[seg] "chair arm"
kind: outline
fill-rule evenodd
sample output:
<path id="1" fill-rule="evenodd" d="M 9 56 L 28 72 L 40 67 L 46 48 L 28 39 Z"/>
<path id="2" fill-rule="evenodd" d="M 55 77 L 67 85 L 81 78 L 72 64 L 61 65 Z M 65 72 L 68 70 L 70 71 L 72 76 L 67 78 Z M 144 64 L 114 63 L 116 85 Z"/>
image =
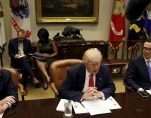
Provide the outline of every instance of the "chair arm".
<path id="1" fill-rule="evenodd" d="M 18 83 L 18 87 L 20 91 L 22 99 L 23 102 L 25 99 L 24 100 L 25 92 L 23 85 L 20 83 Z"/>
<path id="2" fill-rule="evenodd" d="M 54 93 L 55 93 L 55 97 L 59 97 L 59 93 L 56 87 L 54 82 L 52 82 L 50 86 Z"/>

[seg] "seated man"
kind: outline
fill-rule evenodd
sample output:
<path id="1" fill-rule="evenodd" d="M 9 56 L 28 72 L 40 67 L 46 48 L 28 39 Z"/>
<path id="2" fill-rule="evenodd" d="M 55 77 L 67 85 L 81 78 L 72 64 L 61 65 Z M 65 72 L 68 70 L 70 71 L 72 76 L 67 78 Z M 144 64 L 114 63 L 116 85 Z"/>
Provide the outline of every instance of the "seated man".
<path id="1" fill-rule="evenodd" d="M 11 64 L 14 68 L 18 68 L 21 69 L 22 73 L 22 77 L 21 82 L 24 86 L 24 87 L 26 91 L 26 87 L 28 76 L 29 74 L 32 78 L 33 82 L 35 86 L 35 87 L 39 87 L 39 82 L 35 76 L 30 65 L 29 64 L 29 60 L 28 62 L 29 56 L 29 55 L 31 52 L 31 45 L 30 40 L 26 39 L 25 38 L 25 31 L 22 29 L 21 29 L 18 31 L 17 38 L 11 39 L 9 42 L 8 47 L 9 55 L 11 58 Z"/>
<path id="2" fill-rule="evenodd" d="M 11 107 L 18 99 L 17 87 L 13 84 L 11 77 L 11 75 L 10 71 L 6 70 L 0 70 L 0 113 L 3 113 L 6 109 Z"/>
<path id="3" fill-rule="evenodd" d="M 105 65 L 101 64 L 102 56 L 101 52 L 96 48 L 91 48 L 86 51 L 83 56 L 83 64 L 80 64 L 73 67 L 68 70 L 67 75 L 67 76 L 59 91 L 59 94 L 61 98 L 69 99 L 72 100 L 77 101 L 86 100 L 101 99 L 105 99 L 110 96 L 114 94 L 115 90 L 115 86 L 111 78 L 110 72 L 108 67 Z"/>
<path id="4" fill-rule="evenodd" d="M 143 47 L 143 55 L 129 62 L 128 67 L 127 73 L 125 78 L 125 82 L 128 86 L 132 87 L 135 91 L 143 91 L 151 88 L 151 40 L 147 40 L 149 41 L 145 41 Z"/>

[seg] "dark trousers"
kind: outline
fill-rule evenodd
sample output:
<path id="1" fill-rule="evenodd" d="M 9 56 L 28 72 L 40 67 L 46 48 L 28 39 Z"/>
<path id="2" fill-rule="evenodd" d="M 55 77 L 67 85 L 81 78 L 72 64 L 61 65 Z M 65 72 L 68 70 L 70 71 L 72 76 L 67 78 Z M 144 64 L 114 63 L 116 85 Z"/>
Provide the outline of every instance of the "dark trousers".
<path id="1" fill-rule="evenodd" d="M 21 69 L 22 77 L 21 81 L 20 81 L 24 86 L 24 87 L 26 90 L 27 82 L 29 76 L 33 78 L 35 76 L 29 63 L 28 59 L 26 57 L 22 57 L 22 58 L 12 60 L 15 62 L 12 62 L 13 67 L 16 68 Z"/>

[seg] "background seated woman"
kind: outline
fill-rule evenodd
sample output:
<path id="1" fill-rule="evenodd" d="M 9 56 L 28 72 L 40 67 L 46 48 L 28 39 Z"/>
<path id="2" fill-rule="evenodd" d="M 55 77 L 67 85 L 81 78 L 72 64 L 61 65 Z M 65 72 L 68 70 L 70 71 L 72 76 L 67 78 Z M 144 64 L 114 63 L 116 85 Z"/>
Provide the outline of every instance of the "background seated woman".
<path id="1" fill-rule="evenodd" d="M 34 54 L 39 55 L 37 59 L 36 57 L 36 61 L 37 65 L 41 72 L 43 76 L 42 75 L 44 82 L 44 89 L 45 91 L 48 87 L 48 84 L 50 84 L 50 80 L 51 81 L 48 73 L 47 70 L 49 70 L 49 67 L 51 63 L 54 59 L 55 55 L 56 57 L 58 53 L 57 48 L 57 47 L 54 41 L 49 38 L 49 34 L 47 30 L 45 28 L 41 28 L 38 32 L 37 35 L 39 39 L 38 41 L 37 52 Z"/>

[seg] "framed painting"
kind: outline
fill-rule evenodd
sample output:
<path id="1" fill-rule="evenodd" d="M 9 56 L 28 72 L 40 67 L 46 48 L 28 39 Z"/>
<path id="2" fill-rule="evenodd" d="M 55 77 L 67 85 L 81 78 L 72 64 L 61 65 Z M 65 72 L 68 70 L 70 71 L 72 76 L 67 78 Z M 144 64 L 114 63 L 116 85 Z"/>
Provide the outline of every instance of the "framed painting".
<path id="1" fill-rule="evenodd" d="M 67 23 L 71 22 L 76 23 L 96 23 L 98 22 L 99 12 L 99 0 L 35 0 L 36 19 L 36 23 Z"/>

